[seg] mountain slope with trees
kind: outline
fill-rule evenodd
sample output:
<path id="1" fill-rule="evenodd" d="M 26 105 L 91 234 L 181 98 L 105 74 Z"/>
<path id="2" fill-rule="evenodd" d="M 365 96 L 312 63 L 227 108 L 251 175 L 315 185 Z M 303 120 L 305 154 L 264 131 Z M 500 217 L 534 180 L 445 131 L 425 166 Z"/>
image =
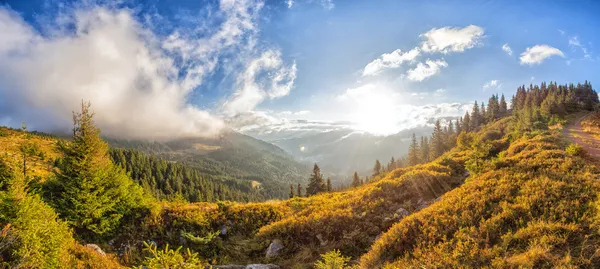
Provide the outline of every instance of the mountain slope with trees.
<path id="1" fill-rule="evenodd" d="M 200 268 L 208 264 L 224 264 L 275 263 L 287 268 L 347 268 L 352 265 L 360 268 L 467 267 L 512 268 L 596 268 L 600 263 L 600 208 L 600 170 L 581 148 L 569 143 L 560 130 L 574 114 L 599 107 L 598 96 L 589 83 L 575 85 L 558 85 L 554 83 L 519 88 L 510 109 L 502 110 L 502 97 L 493 96 L 487 107 L 481 102 L 451 127 L 437 123 L 431 138 L 414 139 L 407 157 L 401 158 L 401 166 L 385 165 L 376 160 L 372 177 L 362 185 L 357 174 L 353 188 L 333 191 L 315 164 L 305 196 L 301 186 L 286 185 L 286 193 L 292 199 L 253 203 L 215 202 L 158 201 L 143 188 L 124 175 L 124 168 L 109 161 L 109 153 L 93 124 L 85 124 L 88 112 L 84 109 L 76 122 L 73 141 L 67 141 L 56 154 L 56 167 L 49 168 L 48 179 L 36 181 L 21 164 L 36 163 L 39 157 L 29 157 L 29 146 L 23 146 L 23 155 L 11 154 L 3 158 L 0 173 L 0 196 L 4 210 L 0 215 L 0 225 L 13 233 L 2 233 L 0 239 L 0 261 L 9 266 L 86 266 L 117 267 L 115 255 L 121 265 L 157 268 L 184 266 Z M 88 243 L 94 243 L 115 256 L 82 255 L 81 249 Z M 72 206 L 87 201 L 92 197 L 99 197 L 91 204 L 99 209 L 79 211 Z M 49 230 L 30 229 L 36 225 L 32 218 L 51 222 Z M 13 131 L 10 135 L 23 135 L 22 144 L 32 141 L 25 137 L 30 133 Z M 30 238 L 47 238 L 49 244 L 41 246 Z M 132 197 L 122 197 L 123 187 L 135 191 Z M 36 257 L 36 264 L 30 265 L 29 257 Z M 65 187 L 55 189 L 58 180 Z M 67 194 L 75 199 L 64 200 Z M 414 163 L 405 164 L 406 158 Z"/>

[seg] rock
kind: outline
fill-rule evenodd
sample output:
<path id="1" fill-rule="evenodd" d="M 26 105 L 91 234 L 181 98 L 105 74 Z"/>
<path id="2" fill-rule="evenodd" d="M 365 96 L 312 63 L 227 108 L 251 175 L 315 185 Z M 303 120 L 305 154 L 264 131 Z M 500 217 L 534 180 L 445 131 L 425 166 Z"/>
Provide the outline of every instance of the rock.
<path id="1" fill-rule="evenodd" d="M 321 246 L 323 246 L 327 245 L 328 241 L 324 240 L 322 235 L 321 234 L 317 234 L 316 238 L 319 240 Z"/>
<path id="2" fill-rule="evenodd" d="M 85 247 L 86 247 L 93 250 L 99 254 L 103 256 L 106 256 L 106 254 L 98 245 L 94 244 L 86 244 Z"/>
<path id="3" fill-rule="evenodd" d="M 245 269 L 280 269 L 280 266 L 273 264 L 250 264 L 245 267 Z"/>
<path id="4" fill-rule="evenodd" d="M 226 235 L 227 233 L 227 227 L 226 225 L 222 225 L 220 230 L 220 234 L 222 235 Z"/>
<path id="5" fill-rule="evenodd" d="M 247 266 L 241 265 L 215 265 L 209 266 L 211 265 L 207 266 L 206 265 L 205 269 L 245 269 L 246 267 Z"/>
<path id="6" fill-rule="evenodd" d="M 280 251 L 281 250 L 285 247 L 284 246 L 281 242 L 282 241 L 275 239 L 277 240 L 273 240 L 267 249 L 265 258 L 270 258 L 278 255 Z"/>
<path id="7" fill-rule="evenodd" d="M 396 214 L 401 218 L 409 215 L 410 213 L 409 211 L 403 208 L 398 208 L 400 209 L 396 210 L 395 214 Z"/>

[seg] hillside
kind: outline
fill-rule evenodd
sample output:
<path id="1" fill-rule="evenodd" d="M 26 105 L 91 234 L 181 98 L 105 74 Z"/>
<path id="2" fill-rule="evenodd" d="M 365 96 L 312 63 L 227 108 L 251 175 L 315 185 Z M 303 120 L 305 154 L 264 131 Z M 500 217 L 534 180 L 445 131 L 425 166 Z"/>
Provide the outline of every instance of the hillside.
<path id="1" fill-rule="evenodd" d="M 107 139 L 112 148 L 133 149 L 169 161 L 174 161 L 208 178 L 226 182 L 230 185 L 234 184 L 251 185 L 263 187 L 262 199 L 281 198 L 287 197 L 290 184 L 304 183 L 308 175 L 309 167 L 294 160 L 294 158 L 278 147 L 260 140 L 232 131 L 227 131 L 215 139 L 207 138 L 198 138 L 180 139 L 160 142 L 134 141 L 111 139 Z"/>
<path id="2" fill-rule="evenodd" d="M 166 202 L 140 196 L 136 202 L 123 198 L 127 204 L 117 207 L 120 221 L 104 223 L 109 229 L 99 230 L 88 222 L 81 222 L 55 202 L 61 191 L 51 186 L 42 188 L 44 201 L 54 207 L 61 219 L 66 219 L 75 232 L 73 237 L 80 243 L 97 243 L 105 251 L 116 254 L 123 265 L 156 268 L 185 264 L 197 269 L 207 264 L 231 264 L 274 263 L 286 268 L 311 268 L 318 262 L 326 268 L 346 268 L 351 265 L 361 268 L 441 268 L 453 267 L 480 268 L 596 268 L 600 263 L 597 253 L 600 249 L 600 182 L 600 170 L 592 156 L 565 136 L 563 128 L 599 106 L 598 96 L 588 82 L 576 85 L 559 85 L 552 83 L 518 89 L 510 111 L 502 111 L 493 100 L 485 112 L 474 108 L 470 115 L 459 119 L 460 133 L 443 132 L 436 126 L 431 139 L 432 149 L 450 147 L 432 160 L 382 173 L 365 184 L 340 191 L 325 192 L 306 197 L 251 203 L 224 202 L 208 203 Z M 67 176 L 71 168 L 60 161 L 56 174 Z M 597 128 L 594 118 L 586 118 L 587 131 L 593 133 Z M 11 218 L 0 219 L 4 225 L 12 224 Z M 173 246 L 180 246 L 187 250 L 172 251 Z M 409 157 L 419 150 L 411 147 Z M 15 194 L 12 189 L 5 194 Z"/>

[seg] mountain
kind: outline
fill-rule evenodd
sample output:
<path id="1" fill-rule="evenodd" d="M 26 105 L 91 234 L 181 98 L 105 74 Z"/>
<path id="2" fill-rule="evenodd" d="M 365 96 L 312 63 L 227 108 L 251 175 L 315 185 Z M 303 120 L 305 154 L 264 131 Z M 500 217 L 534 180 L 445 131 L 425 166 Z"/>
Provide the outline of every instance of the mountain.
<path id="1" fill-rule="evenodd" d="M 183 264 L 200 268 L 210 264 L 240 264 L 273 263 L 285 268 L 556 268 L 597 268 L 600 263 L 600 182 L 599 155 L 584 149 L 600 143 L 597 136 L 600 102 L 596 93 L 588 82 L 576 85 L 544 84 L 518 88 L 510 108 L 495 104 L 499 96 L 492 96 L 485 111 L 474 108 L 469 117 L 459 118 L 459 132 L 445 131 L 437 122 L 430 140 L 430 154 L 420 159 L 416 155 L 419 146 L 412 142 L 408 153 L 412 163 L 381 170 L 367 182 L 339 191 L 324 191 L 308 196 L 291 188 L 292 199 L 245 203 L 226 201 L 191 203 L 178 200 L 170 202 L 138 197 L 140 201 L 100 212 L 112 219 L 110 230 L 102 230 L 102 236 L 82 238 L 81 228 L 76 225 L 81 216 L 63 210 L 56 197 L 69 206 L 71 199 L 85 199 L 103 192 L 113 196 L 120 186 L 100 185 L 104 188 L 92 188 L 75 180 L 67 181 L 74 187 L 67 189 L 77 195 L 64 197 L 60 190 L 20 175 L 21 156 L 28 158 L 32 170 L 46 170 L 35 175 L 42 177 L 54 171 L 68 175 L 81 175 L 81 166 L 93 170 L 95 162 L 81 163 L 72 160 L 103 160 L 106 156 L 88 154 L 87 150 L 98 144 L 88 144 L 86 139 L 78 140 L 80 145 L 67 152 L 73 158 L 54 167 L 48 159 L 62 157 L 50 147 L 54 138 L 2 129 L 0 140 L 7 152 L 0 162 L 1 239 L 9 239 L 7 246 L 0 249 L 1 260 L 9 265 L 23 265 L 30 261 L 22 253 L 68 267 L 72 263 L 61 263 L 52 257 L 65 257 L 85 268 L 92 262 L 104 268 L 143 266 L 150 268 L 174 267 Z M 230 145 L 258 148 L 271 146 L 234 134 L 234 138 L 223 138 L 224 142 L 188 140 L 146 146 L 183 158 L 208 155 Z M 109 254 L 105 256 L 75 252 L 91 239 L 98 244 L 87 249 L 100 247 Z M 40 220 L 48 223 L 52 230 L 38 229 Z M 49 238 L 47 247 L 39 247 L 38 238 Z M 200 150 L 190 150 L 189 144 L 201 144 Z M 110 173 L 99 171 L 93 175 L 111 177 Z M 100 195 L 104 204 L 111 206 L 111 201 Z M 97 212 L 83 212 L 98 218 Z M 586 139 L 585 147 L 575 144 Z M 29 142 L 38 143 L 38 147 L 29 147 Z M 84 222 L 86 226 L 94 227 L 94 222 Z M 321 175 L 314 175 L 315 183 Z M 121 192 L 118 197 L 128 197 Z"/>
<path id="2" fill-rule="evenodd" d="M 291 156 L 279 147 L 251 137 L 232 131 L 226 131 L 216 138 L 189 138 L 158 142 L 158 141 L 151 142 L 138 140 L 107 139 L 112 148 L 132 149 L 161 158 L 167 161 L 175 161 L 188 168 L 196 170 L 208 177 L 228 182 L 241 181 L 251 184 L 255 188 L 262 189 L 264 198 L 267 199 L 288 197 L 290 184 L 304 183 L 307 179 L 310 170 L 309 166 L 298 162 Z"/>

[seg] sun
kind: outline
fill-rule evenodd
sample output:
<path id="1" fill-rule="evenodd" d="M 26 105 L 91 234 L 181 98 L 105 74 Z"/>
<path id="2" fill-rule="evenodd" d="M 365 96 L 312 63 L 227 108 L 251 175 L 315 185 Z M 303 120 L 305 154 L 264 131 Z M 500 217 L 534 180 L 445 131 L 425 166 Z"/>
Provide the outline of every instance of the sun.
<path id="1" fill-rule="evenodd" d="M 356 129 L 378 135 L 387 135 L 395 133 L 399 130 L 397 123 L 397 120 L 399 116 L 392 98 L 383 93 L 370 93 L 372 94 L 365 95 L 359 100 L 357 100 L 358 106 L 356 113 L 353 114 L 353 120 L 356 124 Z"/>

